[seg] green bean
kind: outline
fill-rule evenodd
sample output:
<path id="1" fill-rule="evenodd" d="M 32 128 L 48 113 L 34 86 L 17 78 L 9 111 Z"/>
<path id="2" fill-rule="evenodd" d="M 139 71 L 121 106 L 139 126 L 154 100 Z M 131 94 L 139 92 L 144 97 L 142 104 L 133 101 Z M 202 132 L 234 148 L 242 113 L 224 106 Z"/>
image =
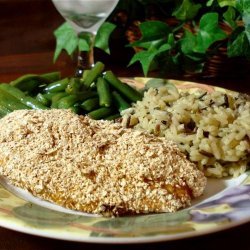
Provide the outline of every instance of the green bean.
<path id="1" fill-rule="evenodd" d="M 78 97 L 79 101 L 83 102 L 84 101 L 90 98 L 96 97 L 98 96 L 97 92 L 91 91 L 82 91 L 80 92 L 76 94 L 74 94 Z"/>
<path id="2" fill-rule="evenodd" d="M 89 113 L 88 114 L 89 117 L 96 120 L 104 119 L 106 117 L 112 114 L 113 113 L 113 109 L 111 108 L 104 107 L 100 108 L 96 110 L 92 111 Z"/>
<path id="3" fill-rule="evenodd" d="M 60 81 L 53 82 L 46 86 L 47 87 L 43 90 L 47 93 L 57 93 L 65 90 L 69 82 L 69 79 L 67 78 L 66 78 L 59 80 Z"/>
<path id="4" fill-rule="evenodd" d="M 113 91 L 112 93 L 113 99 L 114 97 L 114 102 L 117 107 L 120 113 L 123 110 L 130 108 L 131 106 L 117 91 Z"/>
<path id="5" fill-rule="evenodd" d="M 70 109 L 75 113 L 78 114 L 82 113 L 81 112 L 81 108 L 77 102 L 76 104 L 69 108 Z"/>
<path id="6" fill-rule="evenodd" d="M 66 90 L 65 88 L 66 93 L 71 94 L 76 94 L 81 91 L 81 89 L 83 86 L 83 84 L 81 83 L 79 78 L 72 78 L 68 81 L 70 82 L 67 84 Z"/>
<path id="7" fill-rule="evenodd" d="M 3 118 L 6 114 L 6 113 L 1 111 L 1 108 L 0 111 L 0 119 Z"/>
<path id="8" fill-rule="evenodd" d="M 36 99 L 29 96 L 26 96 L 23 91 L 19 90 L 18 88 L 14 87 L 9 84 L 2 84 L 1 83 L 0 88 L 3 92 L 7 93 L 15 98 L 20 102 L 25 105 L 31 108 L 32 109 L 47 109 L 47 107 L 45 106 L 37 100 Z"/>
<path id="9" fill-rule="evenodd" d="M 92 91 L 82 91 L 82 92 L 72 95 L 70 95 L 66 96 L 59 100 L 58 104 L 58 108 L 66 109 L 71 107 L 72 106 L 77 102 L 82 102 L 92 97 L 96 97 L 97 95 L 98 94 Z"/>
<path id="10" fill-rule="evenodd" d="M 38 93 L 36 97 L 35 96 L 36 100 L 37 100 L 45 106 L 48 107 L 50 104 L 50 100 L 48 100 L 43 94 L 39 93 Z"/>
<path id="11" fill-rule="evenodd" d="M 0 98 L 1 102 L 0 103 L 4 106 L 11 110 L 11 111 L 23 109 L 30 109 L 29 107 L 20 102 L 20 100 L 19 100 L 5 91 L 4 92 L 1 88 L 0 90 Z"/>
<path id="12" fill-rule="evenodd" d="M 28 91 L 26 92 L 31 93 L 36 89 L 37 89 L 39 85 L 43 84 L 47 84 L 51 82 L 46 78 L 42 77 L 38 75 L 32 74 L 28 74 L 24 75 L 9 83 L 13 86 L 23 91 Z"/>
<path id="13" fill-rule="evenodd" d="M 128 99 L 133 102 L 134 102 L 138 101 L 142 99 L 142 94 L 135 89 L 130 86 L 129 85 L 122 82 L 114 75 L 112 71 L 107 71 L 104 76 L 104 80 L 105 79 L 118 91 L 122 94 Z"/>
<path id="14" fill-rule="evenodd" d="M 60 92 L 56 94 L 52 97 L 51 106 L 51 108 L 58 108 L 58 104 L 61 99 L 67 96 L 68 96 L 68 94 L 64 92 Z"/>
<path id="15" fill-rule="evenodd" d="M 44 97 L 51 102 L 54 95 L 58 94 L 56 93 L 46 93 L 42 95 L 44 96 Z"/>
<path id="16" fill-rule="evenodd" d="M 97 97 L 95 98 L 91 98 L 86 100 L 81 104 L 81 108 L 82 108 L 87 111 L 91 111 L 98 108 L 99 106 L 99 98 Z"/>
<path id="17" fill-rule="evenodd" d="M 4 113 L 0 110 L 0 118 L 2 118 L 7 114 Z"/>
<path id="18" fill-rule="evenodd" d="M 121 117 L 122 116 L 118 113 L 116 114 L 114 114 L 107 117 L 105 117 L 105 121 L 106 120 L 110 121 L 115 120 Z"/>
<path id="19" fill-rule="evenodd" d="M 106 80 L 101 77 L 100 76 L 97 80 L 97 92 L 99 96 L 99 105 L 105 107 L 110 107 L 112 103 L 112 100 L 111 93 L 109 85 Z"/>
<path id="20" fill-rule="evenodd" d="M 21 102 L 31 108 L 31 109 L 42 110 L 48 109 L 48 107 L 47 107 L 34 98 L 30 97 L 31 96 L 27 96 L 19 100 L 21 101 Z"/>
<path id="21" fill-rule="evenodd" d="M 79 98 L 75 95 L 68 95 L 70 96 L 66 96 L 60 99 L 58 103 L 58 108 L 61 109 L 68 109 L 74 105 L 78 100 L 79 102 Z"/>
<path id="22" fill-rule="evenodd" d="M 97 62 L 94 66 L 88 73 L 85 78 L 84 83 L 84 85 L 88 88 L 90 87 L 92 83 L 96 81 L 96 80 L 103 71 L 105 67 L 105 65 L 101 62 Z"/>
<path id="23" fill-rule="evenodd" d="M 84 81 L 85 81 L 88 74 L 89 74 L 90 70 L 86 69 L 87 70 L 84 70 L 81 78 L 80 81 L 84 83 Z"/>
<path id="24" fill-rule="evenodd" d="M 66 96 L 61 98 L 57 103 L 57 106 L 60 110 L 60 108 L 65 109 L 69 108 L 75 104 L 77 102 L 82 102 L 90 98 L 98 96 L 96 92 L 88 91 L 82 91 L 82 92 L 72 95 L 66 95 Z M 50 99 L 53 99 L 53 95 L 52 98 Z"/>
<path id="25" fill-rule="evenodd" d="M 57 71 L 55 72 L 51 72 L 40 75 L 41 77 L 46 79 L 51 82 L 59 81 L 61 78 L 61 73 Z"/>
<path id="26" fill-rule="evenodd" d="M 9 108 L 7 103 L 5 102 L 1 99 L 0 100 L 0 106 L 4 111 L 5 112 L 7 113 L 8 111 L 11 112 L 15 109 L 13 109 Z M 0 95 L 1 97 L 1 92 Z"/>
<path id="27" fill-rule="evenodd" d="M 0 103 L 0 117 L 2 117 L 12 112 L 12 110 L 11 110 L 4 105 Z"/>

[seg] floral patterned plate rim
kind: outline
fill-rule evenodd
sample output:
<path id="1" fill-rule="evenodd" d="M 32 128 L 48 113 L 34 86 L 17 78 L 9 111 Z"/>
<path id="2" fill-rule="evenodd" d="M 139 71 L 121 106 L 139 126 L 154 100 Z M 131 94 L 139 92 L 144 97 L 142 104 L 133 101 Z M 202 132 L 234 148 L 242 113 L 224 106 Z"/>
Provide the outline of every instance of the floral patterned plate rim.
<path id="1" fill-rule="evenodd" d="M 209 178 L 207 187 L 203 196 L 194 202 L 191 207 L 174 213 L 166 213 L 124 217 L 116 218 L 105 218 L 67 210 L 60 207 L 34 197 L 27 192 L 14 187 L 8 184 L 4 178 L 0 178 L 0 226 L 13 230 L 29 234 L 57 239 L 81 242 L 106 243 L 137 243 L 154 242 L 174 240 L 186 238 L 212 233 L 243 224 L 250 221 L 250 172 L 247 172 L 236 178 L 224 179 L 217 180 Z M 203 88 L 210 92 L 216 89 L 223 91 L 228 91 L 223 89 L 206 85 L 201 85 L 196 83 L 184 82 L 171 80 L 179 88 L 188 88 L 194 90 L 197 88 Z M 143 78 L 126 79 L 126 81 L 137 85 L 144 84 L 149 79 Z"/>

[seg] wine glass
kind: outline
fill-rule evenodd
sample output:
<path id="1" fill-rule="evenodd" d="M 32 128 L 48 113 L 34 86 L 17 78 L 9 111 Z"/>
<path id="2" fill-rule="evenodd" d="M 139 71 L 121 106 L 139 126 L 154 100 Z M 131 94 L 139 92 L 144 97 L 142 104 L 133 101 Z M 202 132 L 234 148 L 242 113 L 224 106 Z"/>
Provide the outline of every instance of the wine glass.
<path id="1" fill-rule="evenodd" d="M 90 47 L 90 51 L 86 53 L 79 52 L 78 59 L 78 68 L 82 69 L 87 68 L 91 68 L 94 63 L 94 55 L 93 51 L 94 43 L 94 39 L 97 32 L 101 25 L 114 9 L 119 1 L 120 0 L 52 0 L 52 1 L 59 12 L 65 19 L 72 26 L 79 36 L 87 35 L 90 39 L 91 46 Z"/>

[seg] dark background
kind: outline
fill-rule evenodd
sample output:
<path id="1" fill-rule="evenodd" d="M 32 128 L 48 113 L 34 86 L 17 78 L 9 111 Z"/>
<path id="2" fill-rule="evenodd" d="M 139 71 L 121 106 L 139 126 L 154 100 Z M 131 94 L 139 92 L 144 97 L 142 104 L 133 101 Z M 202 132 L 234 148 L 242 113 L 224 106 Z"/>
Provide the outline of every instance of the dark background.
<path id="1" fill-rule="evenodd" d="M 22 53 L 43 52 L 49 51 L 54 48 L 55 44 L 53 34 L 53 30 L 63 22 L 63 18 L 58 14 L 51 1 L 47 0 L 0 0 L 0 25 L 1 29 L 0 36 L 0 42 L 1 48 L 0 55 L 18 54 Z"/>

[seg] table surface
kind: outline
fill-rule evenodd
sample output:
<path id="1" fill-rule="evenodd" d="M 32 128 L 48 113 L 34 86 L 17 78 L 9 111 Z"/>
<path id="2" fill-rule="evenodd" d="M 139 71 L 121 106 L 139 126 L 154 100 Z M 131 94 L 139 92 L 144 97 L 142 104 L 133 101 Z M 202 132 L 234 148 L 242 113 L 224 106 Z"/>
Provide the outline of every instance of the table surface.
<path id="1" fill-rule="evenodd" d="M 55 64 L 52 60 L 55 44 L 55 40 L 53 36 L 53 30 L 61 24 L 63 20 L 57 12 L 49 0 L 1 0 L 0 3 L 0 73 L 0 82 L 8 82 L 23 74 L 30 73 L 43 73 L 57 70 L 61 71 L 63 75 L 73 75 L 75 67 L 73 61 L 67 55 L 63 54 Z M 247 249 L 250 228 L 250 222 L 243 225 L 217 233 L 193 238 L 175 241 L 150 244 L 129 245 L 123 245 L 119 246 L 120 249 L 184 249 L 188 248 L 197 249 L 235 249 L 239 247 Z M 0 228 L 0 249 L 37 249 L 104 249 L 102 248 L 116 249 L 118 246 L 112 245 L 92 244 L 71 242 L 48 239 L 29 235 L 2 228 Z M 247 93 L 250 93 L 250 77 L 249 76 L 239 76 L 234 79 L 199 79 L 199 81 Z M 136 76 L 141 75 L 139 67 L 128 68 L 124 66 L 124 62 L 117 60 L 118 56 L 114 58 L 104 58 L 108 63 L 109 67 L 117 74 L 121 76 Z M 97 50 L 96 57 L 100 56 Z M 188 79 L 192 81 L 198 79 Z"/>

